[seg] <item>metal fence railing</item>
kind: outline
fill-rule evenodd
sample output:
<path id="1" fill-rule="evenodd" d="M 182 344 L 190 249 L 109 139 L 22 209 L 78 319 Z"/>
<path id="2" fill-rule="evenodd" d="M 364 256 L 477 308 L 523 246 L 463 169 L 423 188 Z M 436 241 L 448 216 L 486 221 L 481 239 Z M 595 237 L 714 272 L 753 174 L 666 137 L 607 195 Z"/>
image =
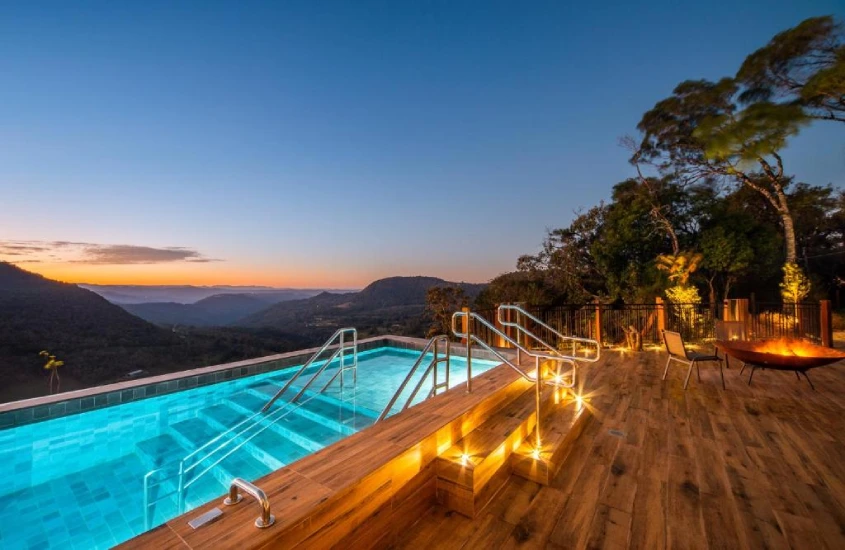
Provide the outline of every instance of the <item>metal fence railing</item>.
<path id="1" fill-rule="evenodd" d="M 790 338 L 801 338 L 816 341 L 821 341 L 821 318 L 820 305 L 816 303 L 751 303 L 749 307 L 749 315 L 746 321 L 749 337 L 756 339 L 785 337 Z"/>
<path id="2" fill-rule="evenodd" d="M 626 333 L 637 332 L 643 344 L 662 345 L 661 328 L 681 333 L 686 342 L 712 341 L 715 337 L 715 321 L 726 317 L 723 304 L 690 304 L 656 303 L 652 304 L 577 304 L 546 306 L 524 306 L 525 310 L 561 334 L 582 338 L 599 339 L 604 346 L 617 346 L 626 344 Z M 821 312 L 819 303 L 786 304 L 782 303 L 752 303 L 744 317 L 747 324 L 749 337 L 754 339 L 785 337 L 802 338 L 821 341 Z M 496 335 L 479 322 L 473 332 L 491 346 L 505 345 L 497 339 Z M 496 309 L 491 308 L 473 311 L 492 324 L 496 324 Z M 540 325 L 532 328 L 540 338 L 554 341 L 555 337 Z"/>

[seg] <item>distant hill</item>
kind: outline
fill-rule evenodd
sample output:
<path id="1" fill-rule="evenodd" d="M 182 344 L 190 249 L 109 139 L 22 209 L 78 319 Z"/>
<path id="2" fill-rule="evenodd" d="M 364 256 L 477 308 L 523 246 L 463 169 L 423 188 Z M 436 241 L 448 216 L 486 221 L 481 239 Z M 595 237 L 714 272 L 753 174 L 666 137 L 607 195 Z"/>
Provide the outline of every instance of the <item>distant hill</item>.
<path id="1" fill-rule="evenodd" d="M 0 263 L 0 352 L 4 365 L 26 366 L 29 371 L 40 372 L 38 352 L 45 349 L 65 360 L 68 371 L 84 377 L 85 363 L 98 364 L 98 358 L 119 349 L 115 355 L 139 347 L 167 347 L 178 343 L 178 339 L 172 334 L 130 314 L 94 293 L 74 285 L 53 281 L 5 263 Z M 14 377 L 20 374 L 13 371 L 4 374 Z"/>
<path id="2" fill-rule="evenodd" d="M 283 301 L 278 294 L 268 295 L 244 294 L 220 294 L 205 298 L 193 304 L 186 304 L 171 302 L 161 303 L 157 302 L 136 304 L 120 304 L 123 308 L 134 315 L 153 323 L 164 325 L 217 326 L 229 325 L 245 317 L 262 310 L 275 303 Z M 289 300 L 289 295 L 282 296 Z"/>
<path id="3" fill-rule="evenodd" d="M 422 335 L 425 331 L 423 316 L 428 288 L 442 286 L 460 286 L 471 299 L 476 297 L 486 285 L 478 284 L 449 282 L 439 278 L 418 276 L 414 277 L 393 277 L 375 281 L 358 293 L 336 294 L 325 292 L 311 298 L 280 303 L 245 318 L 238 324 L 255 327 L 271 327 L 286 331 L 301 331 L 307 327 L 312 334 L 327 335 L 342 326 L 355 326 L 362 335 L 385 333 L 392 333 Z"/>
<path id="4" fill-rule="evenodd" d="M 110 382 L 135 369 L 141 369 L 153 374 L 267 355 L 298 348 L 308 344 L 303 338 L 268 329 L 180 329 L 176 331 L 161 328 L 139 318 L 90 291 L 71 284 L 57 282 L 29 272 L 7 263 L 0 261 L 0 373 L 3 383 L 0 393 L 5 400 L 43 394 L 46 389 L 46 377 L 39 351 L 48 350 L 66 362 L 61 372 L 63 380 L 76 380 L 81 387 Z M 209 300 L 206 306 L 212 312 L 219 304 L 230 310 L 227 298 Z M 8 388 L 31 383 L 35 389 L 23 388 L 19 394 Z"/>
<path id="5" fill-rule="evenodd" d="M 117 304 L 166 303 L 192 304 L 209 297 L 226 294 L 248 295 L 263 300 L 268 304 L 272 304 L 286 300 L 303 299 L 319 294 L 324 289 L 301 289 L 243 286 L 202 286 L 180 285 L 106 285 L 80 284 L 81 287 L 92 291 Z"/>

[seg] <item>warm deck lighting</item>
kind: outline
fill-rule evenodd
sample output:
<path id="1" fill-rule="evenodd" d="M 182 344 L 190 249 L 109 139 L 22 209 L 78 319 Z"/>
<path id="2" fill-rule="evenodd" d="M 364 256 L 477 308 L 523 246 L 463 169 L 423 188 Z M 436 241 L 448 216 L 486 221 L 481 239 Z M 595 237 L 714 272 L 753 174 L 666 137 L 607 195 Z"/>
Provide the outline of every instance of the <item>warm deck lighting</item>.
<path id="1" fill-rule="evenodd" d="M 467 466 L 469 464 L 470 456 L 469 454 L 465 453 L 464 452 L 461 456 L 461 463 L 463 466 Z"/>
<path id="2" fill-rule="evenodd" d="M 539 448 L 534 448 L 532 452 L 532 458 L 536 460 L 539 460 L 541 455 L 541 449 Z"/>

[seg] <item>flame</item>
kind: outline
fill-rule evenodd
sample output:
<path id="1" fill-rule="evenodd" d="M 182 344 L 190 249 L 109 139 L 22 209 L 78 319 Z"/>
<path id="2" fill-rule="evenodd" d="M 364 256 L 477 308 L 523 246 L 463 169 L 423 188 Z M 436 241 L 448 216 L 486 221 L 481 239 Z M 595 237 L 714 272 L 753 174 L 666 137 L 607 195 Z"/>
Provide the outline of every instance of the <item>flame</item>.
<path id="1" fill-rule="evenodd" d="M 818 347 L 810 343 L 798 340 L 778 339 L 756 343 L 754 351 L 784 356 L 809 357 L 816 357 L 818 354 Z"/>

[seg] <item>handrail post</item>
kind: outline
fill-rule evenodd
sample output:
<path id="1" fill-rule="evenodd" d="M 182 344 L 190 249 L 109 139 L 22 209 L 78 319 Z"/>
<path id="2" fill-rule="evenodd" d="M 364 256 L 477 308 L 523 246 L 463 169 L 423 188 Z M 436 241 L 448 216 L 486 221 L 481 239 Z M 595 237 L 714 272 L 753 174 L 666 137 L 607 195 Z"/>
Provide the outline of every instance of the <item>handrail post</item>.
<path id="1" fill-rule="evenodd" d="M 541 428 L 541 391 L 542 379 L 540 358 L 535 356 L 536 374 L 535 392 L 536 416 L 535 428 L 536 432 L 536 449 L 538 453 L 540 452 L 542 447 L 541 442 L 541 436 L 540 432 Z"/>
<path id="2" fill-rule="evenodd" d="M 342 391 L 344 387 L 344 380 L 345 358 L 345 332 L 341 331 L 339 338 L 339 343 L 340 355 L 339 359 L 340 377 L 340 387 Z"/>
<path id="3" fill-rule="evenodd" d="M 469 308 L 463 308 L 466 316 L 466 344 L 467 370 L 466 393 L 471 393 L 472 368 L 471 364 L 472 358 L 472 339 L 473 337 L 471 331 L 472 322 L 471 313 Z"/>
<path id="4" fill-rule="evenodd" d="M 448 335 L 445 338 L 445 344 L 446 350 L 445 348 L 446 358 L 446 387 L 448 391 L 450 384 L 451 357 L 451 353 L 450 348 L 451 344 Z"/>
<path id="5" fill-rule="evenodd" d="M 438 359 L 438 341 L 435 336 L 435 339 L 433 349 L 433 363 L 434 365 L 432 375 L 432 393 L 436 395 L 437 383 Z"/>

